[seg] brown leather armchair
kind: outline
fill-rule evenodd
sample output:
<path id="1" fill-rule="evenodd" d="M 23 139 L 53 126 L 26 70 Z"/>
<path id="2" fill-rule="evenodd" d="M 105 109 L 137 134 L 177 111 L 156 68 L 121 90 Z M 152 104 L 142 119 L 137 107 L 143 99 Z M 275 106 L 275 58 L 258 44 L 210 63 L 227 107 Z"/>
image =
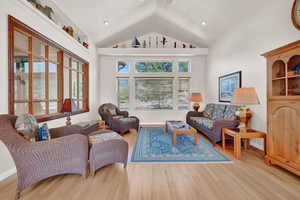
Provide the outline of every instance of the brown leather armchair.
<path id="1" fill-rule="evenodd" d="M 123 134 L 129 131 L 130 129 L 134 129 L 138 130 L 139 128 L 139 120 L 138 118 L 133 116 L 129 116 L 129 113 L 126 111 L 120 111 L 118 107 L 110 103 L 108 103 L 100 106 L 98 110 L 99 114 L 101 117 L 110 128 L 111 129 L 121 134 Z"/>

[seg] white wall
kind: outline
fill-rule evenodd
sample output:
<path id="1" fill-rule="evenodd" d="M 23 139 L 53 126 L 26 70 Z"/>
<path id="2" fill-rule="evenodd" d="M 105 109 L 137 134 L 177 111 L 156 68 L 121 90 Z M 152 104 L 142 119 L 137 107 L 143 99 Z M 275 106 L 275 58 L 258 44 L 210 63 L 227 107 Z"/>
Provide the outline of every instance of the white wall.
<path id="1" fill-rule="evenodd" d="M 300 32 L 293 27 L 290 16 L 292 5 L 292 1 L 272 1 L 268 7 L 248 20 L 239 25 L 224 34 L 225 35 L 213 44 L 210 48 L 209 56 L 208 60 L 206 89 L 209 102 L 218 102 L 218 77 L 225 74 L 237 71 L 242 70 L 242 87 L 255 87 L 262 105 L 260 105 L 251 107 L 254 114 L 252 119 L 251 126 L 261 130 L 266 130 L 266 61 L 264 57 L 259 55 L 263 53 L 286 44 L 300 39 Z M 261 144 L 259 140 L 258 144 Z"/>
<path id="2" fill-rule="evenodd" d="M 96 69 L 97 62 L 96 49 L 94 45 L 90 45 L 90 49 L 86 50 L 76 43 L 73 39 L 68 37 L 65 33 L 59 30 L 45 19 L 45 18 L 35 11 L 25 6 L 17 0 L 1 0 L 0 7 L 0 78 L 1 82 L 0 87 L 0 97 L 1 101 L 0 106 L 0 113 L 4 114 L 8 113 L 8 69 L 7 65 L 8 61 L 8 56 L 7 52 L 8 44 L 8 22 L 7 24 L 8 15 L 12 15 L 26 24 L 63 46 L 84 59 L 90 62 L 90 106 L 91 112 L 72 117 L 72 121 L 75 122 L 91 119 L 95 119 L 96 115 L 96 98 L 97 94 L 95 91 L 97 68 Z M 4 144 L 0 140 L 0 180 L 3 174 L 4 174 L 15 166 Z M 66 119 L 60 119 L 48 122 L 49 127 L 59 126 L 64 125 Z"/>
<path id="3" fill-rule="evenodd" d="M 173 60 L 180 59 L 178 60 L 186 59 L 191 61 L 192 76 L 191 87 L 191 91 L 197 91 L 202 93 L 205 98 L 205 68 L 206 56 L 188 57 L 171 57 L 173 56 L 165 57 L 132 57 L 104 56 L 100 56 L 99 60 L 100 74 L 100 87 L 97 89 L 101 91 L 99 100 L 99 104 L 107 103 L 109 102 L 117 105 L 116 66 L 118 60 L 128 61 L 132 63 L 136 60 L 159 59 Z M 184 120 L 187 111 L 172 110 L 168 110 L 158 111 L 159 110 L 151 111 L 129 110 L 130 115 L 134 115 L 138 117 L 141 121 L 141 123 L 163 123 L 167 120 Z"/>

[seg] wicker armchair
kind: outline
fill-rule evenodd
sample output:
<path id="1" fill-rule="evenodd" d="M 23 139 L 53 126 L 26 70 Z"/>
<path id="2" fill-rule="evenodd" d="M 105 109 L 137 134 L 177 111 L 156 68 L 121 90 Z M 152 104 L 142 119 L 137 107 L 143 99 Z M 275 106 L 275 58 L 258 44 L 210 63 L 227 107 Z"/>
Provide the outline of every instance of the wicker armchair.
<path id="1" fill-rule="evenodd" d="M 87 174 L 88 152 L 88 141 L 87 137 L 81 134 L 74 134 L 47 141 L 32 143 L 26 140 L 15 131 L 14 126 L 16 120 L 16 116 L 10 115 L 0 115 L 0 140 L 2 140 L 8 149 L 16 165 L 18 181 L 16 192 L 16 199 L 20 199 L 20 193 L 25 189 L 31 185 L 46 178 L 57 175 L 69 173 L 74 174 L 82 174 L 85 178 Z"/>
<path id="2" fill-rule="evenodd" d="M 98 110 L 99 114 L 101 117 L 110 128 L 112 130 L 121 134 L 127 133 L 130 129 L 134 129 L 138 130 L 139 128 L 139 120 L 138 118 L 133 116 L 129 116 L 129 113 L 126 111 L 120 111 L 118 107 L 110 103 L 108 103 L 100 106 Z M 111 112 L 113 111 L 114 113 Z"/>

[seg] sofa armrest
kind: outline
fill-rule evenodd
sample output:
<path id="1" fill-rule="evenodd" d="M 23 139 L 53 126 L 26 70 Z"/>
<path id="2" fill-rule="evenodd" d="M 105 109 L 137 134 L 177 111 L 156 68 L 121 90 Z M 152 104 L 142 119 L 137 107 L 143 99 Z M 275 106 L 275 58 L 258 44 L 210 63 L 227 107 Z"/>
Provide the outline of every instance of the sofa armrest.
<path id="1" fill-rule="evenodd" d="M 111 124 L 112 119 L 112 115 L 108 112 L 104 112 L 100 114 L 102 115 L 101 116 L 102 120 L 104 120 L 106 124 L 110 126 Z"/>
<path id="2" fill-rule="evenodd" d="M 233 120 L 217 119 L 219 120 L 214 120 L 213 124 L 213 128 L 212 133 L 214 143 L 215 142 L 221 141 L 222 128 L 234 128 L 238 126 L 239 125 L 239 121 L 237 120 Z"/>
<path id="3" fill-rule="evenodd" d="M 190 118 L 193 117 L 203 117 L 203 112 L 189 111 L 186 116 L 186 122 L 189 123 L 190 122 Z"/>
<path id="4" fill-rule="evenodd" d="M 71 126 L 66 126 L 55 128 L 50 129 L 50 134 L 52 138 L 56 138 L 70 135 L 75 134 L 82 134 L 83 132 L 83 128 L 81 126 L 75 125 L 69 125 Z"/>
<path id="5" fill-rule="evenodd" d="M 219 120 L 214 120 L 213 128 L 214 126 L 214 128 L 217 127 L 227 128 L 234 127 L 238 126 L 239 122 L 238 120 L 232 120 L 218 119 Z"/>

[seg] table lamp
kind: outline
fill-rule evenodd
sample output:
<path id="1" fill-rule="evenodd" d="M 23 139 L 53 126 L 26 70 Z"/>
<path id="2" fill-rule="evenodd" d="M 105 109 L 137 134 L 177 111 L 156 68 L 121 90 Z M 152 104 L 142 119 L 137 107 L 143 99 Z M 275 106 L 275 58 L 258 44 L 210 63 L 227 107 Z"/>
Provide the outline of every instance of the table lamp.
<path id="1" fill-rule="evenodd" d="M 67 98 L 69 99 L 65 99 L 63 103 L 62 112 L 67 114 L 67 118 L 66 125 L 68 126 L 72 124 L 71 122 L 71 118 L 70 118 L 72 111 L 72 104 L 71 99 Z"/>
<path id="2" fill-rule="evenodd" d="M 200 107 L 199 101 L 200 103 L 202 100 L 202 98 L 201 93 L 192 93 L 192 95 L 190 97 L 190 101 L 193 102 L 194 102 L 193 107 L 194 111 L 198 112 L 198 111 Z"/>
<path id="3" fill-rule="evenodd" d="M 248 125 L 249 122 L 252 117 L 252 113 L 248 107 L 245 106 L 248 105 L 255 105 L 260 104 L 255 88 L 236 88 L 235 90 L 234 88 L 233 97 L 231 103 L 237 105 L 241 105 L 241 107 L 238 116 L 240 120 L 240 128 L 244 130 L 246 130 L 249 128 Z"/>

